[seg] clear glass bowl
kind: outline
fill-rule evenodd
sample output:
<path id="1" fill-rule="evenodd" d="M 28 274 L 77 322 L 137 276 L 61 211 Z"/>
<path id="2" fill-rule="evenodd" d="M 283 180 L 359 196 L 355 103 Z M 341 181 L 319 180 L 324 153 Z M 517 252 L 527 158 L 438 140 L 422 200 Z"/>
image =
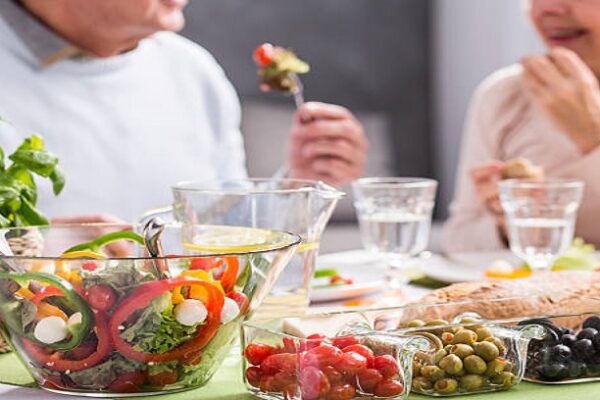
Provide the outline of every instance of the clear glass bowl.
<path id="1" fill-rule="evenodd" d="M 410 391 L 412 358 L 417 350 L 429 348 L 429 342 L 421 337 L 406 337 L 382 334 L 372 331 L 364 318 L 359 314 L 342 313 L 308 317 L 271 320 L 251 321 L 244 322 L 242 339 L 244 380 L 249 392 L 262 399 L 347 399 L 384 398 L 405 399 Z M 315 325 L 315 330 L 306 336 L 299 329 Z"/>
<path id="2" fill-rule="evenodd" d="M 205 384 L 219 367 L 237 338 L 242 321 L 256 309 L 292 256 L 301 239 L 297 235 L 261 229 L 255 236 L 245 227 L 250 239 L 263 238 L 259 246 L 254 242 L 240 251 L 223 254 L 198 254 L 193 245 L 195 237 L 211 228 L 188 225 L 168 225 L 161 236 L 164 257 L 149 258 L 142 240 L 130 225 L 92 224 L 6 229 L 0 235 L 0 314 L 4 327 L 2 332 L 40 386 L 49 390 L 66 394 L 100 397 L 114 397 L 159 394 L 196 388 Z M 219 235 L 227 235 L 226 228 L 239 237 L 239 229 L 219 227 Z"/>

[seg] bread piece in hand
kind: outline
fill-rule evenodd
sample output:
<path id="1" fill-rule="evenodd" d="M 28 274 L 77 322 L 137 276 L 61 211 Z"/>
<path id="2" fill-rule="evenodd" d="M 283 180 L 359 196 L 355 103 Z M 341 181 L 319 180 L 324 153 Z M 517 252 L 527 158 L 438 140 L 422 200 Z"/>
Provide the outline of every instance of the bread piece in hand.
<path id="1" fill-rule="evenodd" d="M 544 170 L 542 167 L 534 165 L 532 162 L 525 158 L 515 158 L 507 161 L 504 168 L 502 172 L 502 179 L 525 179 L 540 180 L 544 178 Z"/>

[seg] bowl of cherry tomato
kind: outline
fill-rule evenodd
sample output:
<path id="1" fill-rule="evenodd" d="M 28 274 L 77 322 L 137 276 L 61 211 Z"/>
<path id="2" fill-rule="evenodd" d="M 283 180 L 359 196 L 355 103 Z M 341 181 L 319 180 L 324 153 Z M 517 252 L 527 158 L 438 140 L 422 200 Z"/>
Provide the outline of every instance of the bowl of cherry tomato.
<path id="1" fill-rule="evenodd" d="M 239 243 L 240 252 L 230 245 L 231 251 L 218 253 L 199 252 L 196 242 L 211 233 L 212 226 L 167 225 L 161 235 L 162 253 L 155 257 L 149 256 L 143 236 L 136 232 L 137 227 L 119 224 L 91 224 L 4 229 L 0 235 L 0 316 L 3 326 L 1 332 L 41 387 L 59 393 L 98 397 L 116 397 L 175 392 L 203 386 L 213 376 L 237 339 L 241 323 L 260 303 L 293 254 L 301 239 L 297 235 L 265 230 L 244 237 L 261 237 L 261 243 Z M 229 229 L 239 237 L 239 228 L 218 227 L 219 236 Z"/>
<path id="2" fill-rule="evenodd" d="M 242 338 L 244 379 L 248 391 L 260 398 L 268 399 L 341 400 L 375 398 L 405 399 L 410 391 L 412 357 L 417 350 L 429 348 L 430 344 L 422 338 L 382 334 L 371 331 L 366 323 L 349 322 L 344 318 L 343 323 L 327 315 L 316 317 L 294 318 L 293 327 L 312 326 L 315 320 L 319 320 L 319 332 L 306 334 L 290 326 L 289 319 L 250 321 L 244 322 Z"/>

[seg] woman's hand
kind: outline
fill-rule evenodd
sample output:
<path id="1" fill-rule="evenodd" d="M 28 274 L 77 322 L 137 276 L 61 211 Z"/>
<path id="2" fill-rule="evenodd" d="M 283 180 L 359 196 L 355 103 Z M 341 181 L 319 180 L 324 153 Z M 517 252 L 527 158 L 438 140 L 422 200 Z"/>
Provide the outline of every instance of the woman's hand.
<path id="1" fill-rule="evenodd" d="M 366 159 L 367 141 L 364 136 L 362 126 L 349 110 L 341 106 L 312 102 L 304 105 L 296 114 L 288 145 L 288 158 L 290 165 L 290 177 L 295 178 L 322 180 L 332 185 L 339 186 L 363 175 Z"/>
<path id="2" fill-rule="evenodd" d="M 600 143 L 600 88 L 598 80 L 588 67 L 575 52 L 564 48 L 553 48 L 547 56 L 534 56 L 523 59 L 522 64 L 524 68 L 524 84 L 535 102 L 557 126 L 565 132 L 584 154 L 593 151 Z"/>
<path id="3" fill-rule="evenodd" d="M 476 194 L 479 200 L 494 217 L 497 223 L 500 235 L 505 242 L 506 240 L 506 227 L 504 213 L 500 203 L 498 184 L 502 177 L 502 172 L 505 167 L 505 162 L 493 160 L 480 165 L 470 170 L 470 176 L 475 187 Z"/>

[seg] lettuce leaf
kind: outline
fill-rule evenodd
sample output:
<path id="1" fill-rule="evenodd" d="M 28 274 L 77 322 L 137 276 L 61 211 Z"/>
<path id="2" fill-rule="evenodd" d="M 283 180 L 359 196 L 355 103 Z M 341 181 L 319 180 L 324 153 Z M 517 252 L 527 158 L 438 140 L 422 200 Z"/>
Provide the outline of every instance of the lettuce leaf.
<path id="1" fill-rule="evenodd" d="M 576 238 L 569 249 L 559 258 L 555 262 L 552 270 L 593 270 L 599 267 L 599 261 L 595 253 L 595 249 L 594 245 L 586 243 L 580 238 Z"/>

